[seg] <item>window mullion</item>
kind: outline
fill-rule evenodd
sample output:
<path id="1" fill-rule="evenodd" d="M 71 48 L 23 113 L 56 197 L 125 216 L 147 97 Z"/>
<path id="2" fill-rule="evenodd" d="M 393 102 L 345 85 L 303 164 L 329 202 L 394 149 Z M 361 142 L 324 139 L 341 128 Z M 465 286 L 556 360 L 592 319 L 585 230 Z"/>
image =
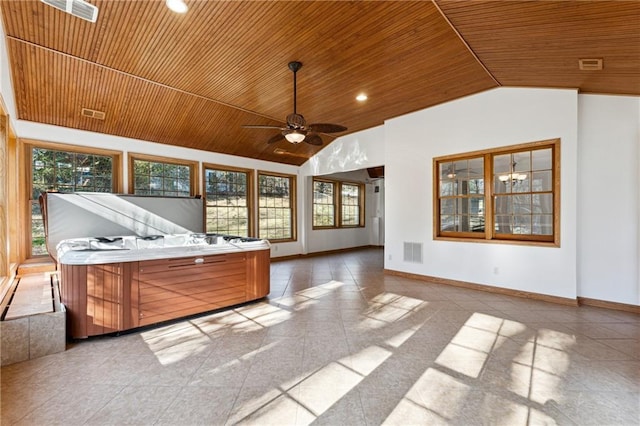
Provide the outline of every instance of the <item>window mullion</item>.
<path id="1" fill-rule="evenodd" d="M 342 185 L 339 181 L 333 184 L 335 189 L 334 194 L 335 194 L 334 199 L 334 205 L 336 220 L 335 226 L 338 228 L 342 227 Z"/>
<path id="2" fill-rule="evenodd" d="M 484 216 L 485 224 L 485 240 L 492 240 L 495 236 L 494 213 L 493 215 L 495 195 L 494 197 L 493 167 L 492 154 L 484 154 L 484 178 L 485 182 L 484 186 L 485 192 L 485 218 Z"/>

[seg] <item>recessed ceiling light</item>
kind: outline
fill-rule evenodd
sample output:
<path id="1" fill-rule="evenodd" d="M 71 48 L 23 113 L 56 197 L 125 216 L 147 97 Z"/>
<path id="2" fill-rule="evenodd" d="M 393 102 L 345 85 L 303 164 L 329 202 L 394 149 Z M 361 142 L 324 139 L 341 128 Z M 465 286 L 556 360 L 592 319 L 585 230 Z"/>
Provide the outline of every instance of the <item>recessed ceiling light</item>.
<path id="1" fill-rule="evenodd" d="M 362 93 L 356 96 L 356 100 L 360 102 L 366 101 L 368 98 L 368 96 L 366 94 Z"/>
<path id="2" fill-rule="evenodd" d="M 166 4 L 169 9 L 177 13 L 186 13 L 188 9 L 188 7 L 186 3 L 182 0 L 166 0 Z"/>

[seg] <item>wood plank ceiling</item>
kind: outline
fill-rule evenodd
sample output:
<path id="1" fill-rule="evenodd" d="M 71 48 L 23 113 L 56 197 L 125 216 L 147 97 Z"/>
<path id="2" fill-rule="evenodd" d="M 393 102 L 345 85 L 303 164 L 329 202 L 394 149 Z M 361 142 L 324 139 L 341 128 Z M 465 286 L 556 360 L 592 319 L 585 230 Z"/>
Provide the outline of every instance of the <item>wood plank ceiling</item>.
<path id="1" fill-rule="evenodd" d="M 468 1 L 451 0 L 421 1 L 321 1 L 287 2 L 204 1 L 186 0 L 190 10 L 184 15 L 174 14 L 159 0 L 110 1 L 89 0 L 100 9 L 97 22 L 91 23 L 56 10 L 38 1 L 0 1 L 19 119 L 271 161 L 299 165 L 323 147 L 265 142 L 278 131 L 241 128 L 243 124 L 281 125 L 293 108 L 292 74 L 286 63 L 296 59 L 304 64 L 298 74 L 297 109 L 310 122 L 330 122 L 348 126 L 348 133 L 376 126 L 393 117 L 500 86 L 566 87 L 594 93 L 640 95 L 640 2 Z M 604 58 L 603 71 L 579 71 L 578 58 Z M 106 112 L 104 121 L 80 115 L 83 107 Z M 370 100 L 359 104 L 354 97 L 364 91 Z M 326 146 L 335 137 L 322 134 Z"/>

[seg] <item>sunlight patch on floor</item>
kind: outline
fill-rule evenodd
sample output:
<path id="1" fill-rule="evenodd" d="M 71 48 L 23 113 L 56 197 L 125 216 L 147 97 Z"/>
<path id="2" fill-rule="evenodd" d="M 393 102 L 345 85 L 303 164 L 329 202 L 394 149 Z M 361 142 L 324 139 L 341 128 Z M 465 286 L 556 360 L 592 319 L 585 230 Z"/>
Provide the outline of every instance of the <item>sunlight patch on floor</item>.
<path id="1" fill-rule="evenodd" d="M 360 323 L 360 329 L 371 329 L 380 328 L 392 323 L 405 319 L 429 303 L 422 300 L 387 292 L 384 292 L 377 295 L 370 300 L 368 309 L 363 312 L 364 319 Z"/>
<path id="2" fill-rule="evenodd" d="M 424 325 L 424 321 L 422 324 L 414 326 L 395 335 L 385 341 L 386 344 L 395 348 L 398 348 L 414 335 L 417 330 L 419 330 L 422 325 Z"/>
<path id="3" fill-rule="evenodd" d="M 301 425 L 311 424 L 320 416 L 356 387 L 366 377 L 385 362 L 393 354 L 389 350 L 376 346 L 370 346 L 354 354 L 329 363 L 316 371 L 299 376 L 295 382 L 289 381 L 279 387 L 279 394 L 274 394 L 274 389 L 268 392 L 268 402 L 260 404 L 265 398 L 260 397 L 247 402 L 240 408 L 239 413 L 248 413 L 241 419 L 248 423 L 255 424 L 269 424 L 272 419 L 279 419 L 279 423 L 286 423 L 284 418 L 290 416 L 294 401 L 297 405 L 296 424 Z"/>
<path id="4" fill-rule="evenodd" d="M 445 424 L 454 418 L 465 402 L 470 387 L 462 382 L 442 372 L 432 368 L 428 368 L 416 382 L 385 420 L 384 424 Z"/>
<path id="5" fill-rule="evenodd" d="M 156 356 L 161 365 L 166 365 L 171 364 L 206 351 L 211 346 L 212 342 L 211 337 L 204 333 L 192 324 L 188 322 L 183 322 L 179 324 L 175 324 L 141 333 L 141 337 L 148 347 L 151 352 Z"/>
<path id="6" fill-rule="evenodd" d="M 318 303 L 320 299 L 330 294 L 337 289 L 345 285 L 341 281 L 331 280 L 329 282 L 302 290 L 298 291 L 293 295 L 285 296 L 271 300 L 278 304 L 292 309 L 295 311 L 306 309 Z"/>
<path id="7" fill-rule="evenodd" d="M 385 424 L 419 423 L 424 424 L 443 424 L 472 421 L 458 416 L 473 403 L 478 406 L 477 410 L 471 410 L 482 418 L 499 419 L 501 424 L 555 424 L 555 419 L 543 411 L 545 406 L 563 401 L 563 382 L 570 365 L 570 349 L 575 343 L 575 337 L 558 331 L 541 329 L 529 336 L 525 333 L 530 331 L 524 324 L 485 314 L 474 313 L 458 331 L 436 358 L 434 367 L 427 368 L 425 372 L 415 383 L 387 418 Z M 516 350 L 511 359 L 511 371 L 505 373 L 504 396 L 483 391 L 481 376 L 484 368 L 492 355 L 508 356 L 509 352 L 497 352 L 508 343 Z M 520 336 L 520 340 L 511 340 Z"/>

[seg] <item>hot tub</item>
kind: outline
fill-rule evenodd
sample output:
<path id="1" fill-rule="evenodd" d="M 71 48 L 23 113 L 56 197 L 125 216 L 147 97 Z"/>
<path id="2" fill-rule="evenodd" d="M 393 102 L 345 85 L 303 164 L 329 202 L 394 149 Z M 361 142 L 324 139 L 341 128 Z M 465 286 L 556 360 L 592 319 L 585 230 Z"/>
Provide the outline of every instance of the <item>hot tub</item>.
<path id="1" fill-rule="evenodd" d="M 270 257 L 270 243 L 264 240 L 213 234 L 186 233 L 143 237 L 137 236 L 118 236 L 75 238 L 60 241 L 55 250 L 61 273 L 61 300 L 68 310 L 68 333 L 73 339 L 118 332 L 232 306 L 265 297 L 269 293 Z"/>

